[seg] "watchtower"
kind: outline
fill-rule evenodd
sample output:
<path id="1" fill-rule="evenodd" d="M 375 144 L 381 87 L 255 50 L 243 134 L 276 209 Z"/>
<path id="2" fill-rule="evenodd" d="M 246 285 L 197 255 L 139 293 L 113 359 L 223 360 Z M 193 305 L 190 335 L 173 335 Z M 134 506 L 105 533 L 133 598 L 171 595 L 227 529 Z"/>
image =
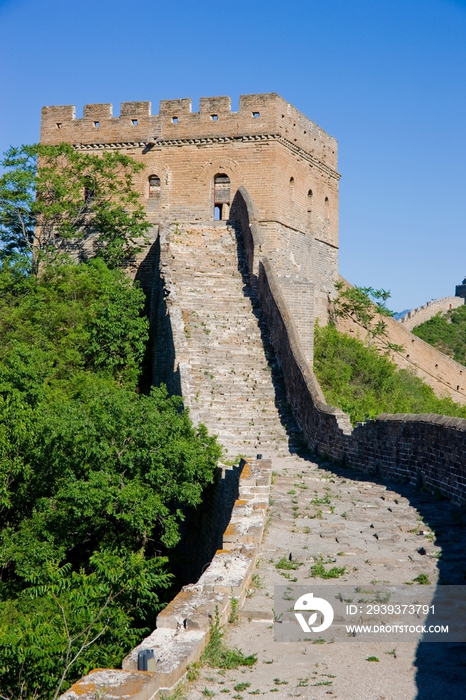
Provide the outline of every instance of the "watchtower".
<path id="1" fill-rule="evenodd" d="M 338 197 L 337 142 L 276 93 L 241 95 L 237 112 L 231 111 L 230 97 L 200 98 L 199 111 L 193 113 L 191 99 L 161 100 L 158 114 L 151 114 L 151 102 L 123 102 L 118 117 L 114 117 L 111 104 L 85 105 L 82 118 L 76 118 L 75 106 L 50 106 L 42 109 L 41 141 L 46 144 L 71 143 L 76 149 L 98 151 L 116 149 L 144 163 L 145 168 L 138 177 L 137 184 L 155 233 L 176 222 L 199 225 L 235 219 L 234 201 L 239 189 L 246 190 L 253 205 L 255 223 L 260 233 L 260 254 L 267 256 L 273 265 L 299 329 L 311 337 L 315 316 L 326 322 L 328 295 L 332 293 L 338 270 Z"/>

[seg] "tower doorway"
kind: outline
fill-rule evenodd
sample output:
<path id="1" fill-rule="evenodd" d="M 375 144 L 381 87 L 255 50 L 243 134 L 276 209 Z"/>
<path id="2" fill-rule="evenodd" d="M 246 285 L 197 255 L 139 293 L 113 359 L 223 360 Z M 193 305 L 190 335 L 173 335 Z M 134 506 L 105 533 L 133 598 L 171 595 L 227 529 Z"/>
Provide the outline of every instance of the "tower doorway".
<path id="1" fill-rule="evenodd" d="M 230 209 L 230 178 L 225 174 L 217 174 L 214 178 L 214 220 L 228 220 Z"/>

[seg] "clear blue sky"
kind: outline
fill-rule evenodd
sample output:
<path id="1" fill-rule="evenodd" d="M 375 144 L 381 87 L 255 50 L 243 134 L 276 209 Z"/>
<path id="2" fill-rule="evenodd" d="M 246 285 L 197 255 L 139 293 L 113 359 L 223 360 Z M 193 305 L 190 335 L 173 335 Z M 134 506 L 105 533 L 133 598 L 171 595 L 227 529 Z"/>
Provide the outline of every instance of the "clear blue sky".
<path id="1" fill-rule="evenodd" d="M 151 100 L 156 113 L 159 100 L 192 96 L 196 110 L 199 96 L 230 95 L 237 106 L 239 94 L 276 91 L 338 139 L 341 180 L 340 234 L 340 272 L 353 283 L 390 289 L 395 311 L 420 305 L 429 299 L 450 295 L 466 275 L 466 0 L 234 0 L 170 0 L 0 0 L 0 148 L 38 140 L 41 105 L 76 104 L 79 117 L 86 102 L 113 102 L 117 114 L 120 101 Z"/>

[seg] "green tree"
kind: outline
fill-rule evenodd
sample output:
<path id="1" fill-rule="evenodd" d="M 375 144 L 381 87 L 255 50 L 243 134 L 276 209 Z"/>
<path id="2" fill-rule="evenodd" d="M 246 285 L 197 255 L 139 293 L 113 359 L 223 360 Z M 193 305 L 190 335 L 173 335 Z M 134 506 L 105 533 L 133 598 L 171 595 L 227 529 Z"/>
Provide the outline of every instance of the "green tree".
<path id="1" fill-rule="evenodd" d="M 0 237 L 2 255 L 25 252 L 31 257 L 33 273 L 37 274 L 41 265 L 56 259 L 59 254 L 78 248 L 82 251 L 89 242 L 110 266 L 117 266 L 132 258 L 146 240 L 149 225 L 138 194 L 134 187 L 134 177 L 144 166 L 118 151 L 99 154 L 77 151 L 68 143 L 55 146 L 39 144 L 8 149 L 1 164 L 5 171 L 0 177 Z"/>
<path id="2" fill-rule="evenodd" d="M 150 601 L 156 609 L 161 608 L 157 592 L 169 586 L 171 576 L 164 571 L 164 558 L 148 560 L 140 553 L 130 553 L 123 558 L 118 553 L 100 552 L 92 555 L 88 574 L 84 570 L 74 571 L 69 563 L 59 568 L 55 562 L 50 562 L 41 577 L 32 573 L 27 585 L 16 599 L 0 602 L 0 655 L 1 693 L 18 700 L 49 697 L 55 700 L 68 684 L 66 679 L 71 673 L 75 678 L 85 674 L 99 663 L 112 667 L 119 664 L 129 642 L 134 645 L 138 643 L 143 629 L 134 629 L 132 622 L 133 613 L 140 605 L 140 599 Z"/>
<path id="3" fill-rule="evenodd" d="M 335 286 L 336 294 L 332 304 L 332 311 L 335 318 L 349 318 L 355 321 L 365 329 L 369 347 L 374 339 L 379 339 L 387 350 L 402 351 L 402 347 L 386 341 L 387 331 L 387 325 L 384 319 L 393 316 L 393 312 L 389 310 L 386 304 L 391 295 L 389 291 L 383 289 L 377 290 L 371 287 L 361 287 L 348 285 L 342 281 L 336 281 Z"/>
<path id="4" fill-rule="evenodd" d="M 38 277 L 30 274 L 23 258 L 5 257 L 0 263 L 0 541 L 0 694 L 16 700 L 54 699 L 75 680 L 95 666 L 115 666 L 154 624 L 171 578 L 167 555 L 179 540 L 184 507 L 200 505 L 205 487 L 213 481 L 220 448 L 203 426 L 193 427 L 180 397 L 169 397 L 165 388 L 155 388 L 147 395 L 136 388 L 148 337 L 148 321 L 143 315 L 144 294 L 117 269 L 110 269 L 101 258 L 79 265 L 69 262 L 48 265 Z"/>

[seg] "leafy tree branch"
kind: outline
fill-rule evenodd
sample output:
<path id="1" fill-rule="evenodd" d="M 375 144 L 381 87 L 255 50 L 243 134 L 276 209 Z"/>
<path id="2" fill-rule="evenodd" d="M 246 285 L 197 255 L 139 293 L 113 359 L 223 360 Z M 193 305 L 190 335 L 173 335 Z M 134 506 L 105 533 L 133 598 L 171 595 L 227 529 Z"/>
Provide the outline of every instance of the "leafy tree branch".
<path id="1" fill-rule="evenodd" d="M 56 146 L 38 144 L 9 149 L 1 163 L 5 171 L 0 177 L 0 237 L 2 255 L 21 252 L 30 254 L 34 274 L 38 273 L 40 266 L 56 259 L 61 253 L 76 250 L 83 252 L 92 243 L 93 252 L 101 257 L 112 267 L 119 266 L 130 260 L 147 240 L 149 225 L 139 195 L 134 187 L 134 177 L 144 166 L 118 151 L 96 154 L 77 151 L 69 143 Z"/>
<path id="2" fill-rule="evenodd" d="M 348 318 L 362 326 L 366 330 L 368 346 L 376 339 L 388 350 L 403 352 L 402 346 L 387 341 L 388 330 L 385 318 L 393 316 L 393 312 L 389 310 L 386 304 L 391 295 L 389 291 L 382 289 L 377 290 L 371 287 L 350 286 L 342 281 L 336 281 L 335 285 L 336 295 L 332 302 L 332 313 L 335 318 Z"/>

